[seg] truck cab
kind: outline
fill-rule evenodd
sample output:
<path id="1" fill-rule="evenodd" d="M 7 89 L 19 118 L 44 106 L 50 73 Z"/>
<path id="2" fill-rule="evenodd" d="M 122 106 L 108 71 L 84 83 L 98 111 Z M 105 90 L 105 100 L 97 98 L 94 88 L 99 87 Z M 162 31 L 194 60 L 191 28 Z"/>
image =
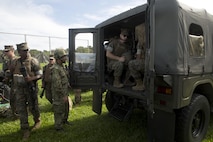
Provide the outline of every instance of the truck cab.
<path id="1" fill-rule="evenodd" d="M 88 88 L 93 90 L 93 111 L 101 115 L 102 100 L 103 94 L 106 94 L 105 100 L 105 104 L 110 114 L 119 120 L 127 120 L 135 108 L 142 108 L 147 110 L 148 136 L 149 141 L 170 142 L 174 141 L 181 142 L 200 142 L 205 137 L 210 119 L 210 112 L 212 111 L 213 91 L 213 78 L 212 74 L 213 70 L 213 53 L 212 49 L 213 41 L 213 16 L 209 14 L 203 9 L 195 9 L 181 3 L 176 0 L 149 0 L 144 4 L 136 7 L 113 17 L 97 25 L 93 28 L 69 29 L 69 69 L 71 78 L 70 82 L 74 88 Z M 118 36 L 121 27 L 126 27 L 130 30 L 129 41 L 131 48 L 131 53 L 134 60 L 137 42 L 135 38 L 135 27 L 141 24 L 145 24 L 145 35 L 146 39 L 145 50 L 145 69 L 142 73 L 142 78 L 145 88 L 143 91 L 134 91 L 131 86 L 125 86 L 121 88 L 113 87 L 112 81 L 113 79 L 113 72 L 108 70 L 107 65 L 106 51 L 105 48 L 110 41 L 112 37 Z M 125 72 L 128 66 L 124 69 L 121 81 L 125 81 Z M 130 77 L 130 81 L 134 82 L 134 78 Z"/>

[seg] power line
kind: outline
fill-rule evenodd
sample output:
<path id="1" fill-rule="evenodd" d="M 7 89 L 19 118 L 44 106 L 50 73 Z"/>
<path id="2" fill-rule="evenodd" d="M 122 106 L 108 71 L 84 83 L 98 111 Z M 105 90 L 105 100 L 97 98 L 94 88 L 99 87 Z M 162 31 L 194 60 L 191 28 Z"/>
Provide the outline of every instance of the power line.
<path id="1" fill-rule="evenodd" d="M 49 36 L 40 35 L 28 34 L 16 33 L 4 32 L 0 32 L 2 34 L 6 34 L 17 35 L 30 36 L 41 37 L 54 38 L 65 39 L 69 39 L 67 37 L 63 37 Z"/>

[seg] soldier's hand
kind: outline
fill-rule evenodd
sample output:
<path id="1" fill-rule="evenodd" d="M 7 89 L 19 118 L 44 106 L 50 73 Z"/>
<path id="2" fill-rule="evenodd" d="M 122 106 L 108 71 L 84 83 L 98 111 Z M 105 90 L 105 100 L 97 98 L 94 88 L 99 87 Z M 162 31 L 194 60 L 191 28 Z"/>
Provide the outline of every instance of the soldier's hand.
<path id="1" fill-rule="evenodd" d="M 28 76 L 26 76 L 25 79 L 26 82 L 31 82 L 32 81 L 32 77 Z"/>
<path id="2" fill-rule="evenodd" d="M 70 84 L 68 82 L 68 88 L 71 89 L 72 88 Z"/>
<path id="3" fill-rule="evenodd" d="M 119 57 L 118 61 L 123 62 L 125 61 L 125 57 L 121 56 L 123 57 Z"/>
<path id="4" fill-rule="evenodd" d="M 68 100 L 68 96 L 64 96 L 63 99 L 64 102 L 67 102 Z"/>

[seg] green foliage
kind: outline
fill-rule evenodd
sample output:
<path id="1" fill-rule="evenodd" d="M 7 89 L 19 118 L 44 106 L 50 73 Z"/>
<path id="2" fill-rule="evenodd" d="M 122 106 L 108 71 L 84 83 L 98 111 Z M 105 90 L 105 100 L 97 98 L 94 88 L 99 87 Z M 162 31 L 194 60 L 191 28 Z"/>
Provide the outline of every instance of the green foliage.
<path id="1" fill-rule="evenodd" d="M 77 53 L 93 53 L 93 47 L 89 46 L 85 48 L 86 47 L 80 46 L 75 50 Z"/>

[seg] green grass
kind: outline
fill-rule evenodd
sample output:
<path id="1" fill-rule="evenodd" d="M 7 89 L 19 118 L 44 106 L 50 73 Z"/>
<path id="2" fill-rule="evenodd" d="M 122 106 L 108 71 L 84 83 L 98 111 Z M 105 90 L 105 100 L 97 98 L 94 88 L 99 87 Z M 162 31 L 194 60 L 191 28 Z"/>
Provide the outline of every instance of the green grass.
<path id="1" fill-rule="evenodd" d="M 77 106 L 74 106 L 70 112 L 69 121 L 74 125 L 65 127 L 65 133 L 57 133 L 54 129 L 54 122 L 52 110 L 50 105 L 45 98 L 41 99 L 39 97 L 39 101 L 41 113 L 42 124 L 41 128 L 31 133 L 29 141 L 32 142 L 73 142 L 101 142 L 99 141 L 105 142 L 109 142 L 113 141 L 121 142 L 125 141 L 125 142 L 146 140 L 146 127 L 145 116 L 142 111 L 137 110 L 132 116 L 130 120 L 126 122 L 121 122 L 109 116 L 106 109 L 105 105 L 103 105 L 103 111 L 102 115 L 95 114 L 92 110 L 92 91 L 82 93 L 82 98 L 83 100 L 81 104 Z M 7 118 L 0 118 L 0 142 L 6 142 L 21 141 L 21 133 L 19 129 L 19 120 L 13 121 Z M 33 124 L 32 115 L 29 115 L 29 122 L 32 127 Z M 71 99 L 75 98 L 71 92 Z"/>
<path id="2" fill-rule="evenodd" d="M 147 141 L 147 125 L 145 113 L 141 110 L 135 110 L 131 117 L 128 121 L 121 122 L 113 118 L 108 115 L 107 110 L 103 103 L 103 110 L 102 115 L 96 115 L 92 110 L 92 91 L 82 92 L 82 98 L 83 100 L 81 104 L 77 106 L 74 106 L 70 112 L 69 121 L 74 125 L 65 127 L 65 133 L 57 133 L 54 129 L 54 121 L 53 116 L 52 107 L 45 98 L 41 99 L 39 97 L 39 102 L 40 106 L 42 123 L 41 128 L 31 133 L 29 140 L 31 142 L 93 142 L 133 142 L 143 142 Z M 7 118 L 0 118 L 0 142 L 8 142 L 21 141 L 21 133 L 19 129 L 19 120 L 14 121 Z M 203 142 L 213 142 L 213 120 L 211 119 L 208 132 L 206 138 Z M 30 115 L 29 120 L 31 127 L 33 124 L 32 115 Z M 72 99 L 74 98 L 73 93 L 70 94 Z"/>

